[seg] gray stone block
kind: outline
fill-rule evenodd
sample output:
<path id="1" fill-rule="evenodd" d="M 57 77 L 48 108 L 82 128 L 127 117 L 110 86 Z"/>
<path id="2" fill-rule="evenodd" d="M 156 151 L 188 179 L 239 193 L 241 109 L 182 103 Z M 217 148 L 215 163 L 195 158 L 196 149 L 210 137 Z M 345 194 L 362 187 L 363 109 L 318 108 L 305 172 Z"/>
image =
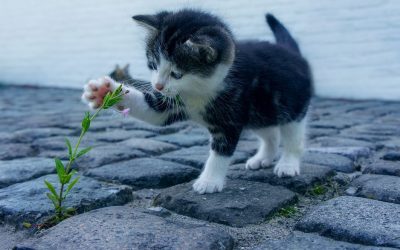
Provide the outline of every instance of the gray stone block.
<path id="1" fill-rule="evenodd" d="M 394 250 L 394 248 L 368 246 L 339 241 L 313 234 L 304 233 L 296 231 L 287 237 L 282 239 L 274 240 L 270 240 L 266 241 L 255 248 L 254 250 L 312 250 Z"/>
<path id="2" fill-rule="evenodd" d="M 21 223 L 25 221 L 33 223 L 52 213 L 54 208 L 50 200 L 45 196 L 48 191 L 43 181 L 46 180 L 53 184 L 57 190 L 58 184 L 57 175 L 47 175 L 42 177 L 29 181 L 12 185 L 0 190 L 0 220 L 10 223 Z M 89 177 L 81 177 L 79 181 L 73 189 L 65 201 L 65 207 L 75 207 L 78 213 L 80 213 L 102 207 L 108 206 L 125 204 L 133 199 L 131 188 L 127 186 L 117 185 L 101 182 Z"/>
<path id="3" fill-rule="evenodd" d="M 379 201 L 363 198 L 348 196 L 342 196 L 327 201 L 313 209 L 296 224 L 296 229 L 306 232 L 314 232 L 324 236 L 330 237 L 338 240 L 367 245 L 394 247 L 400 248 L 400 205 L 396 204 Z"/>
<path id="4" fill-rule="evenodd" d="M 310 164 L 327 166 L 337 171 L 344 172 L 348 173 L 353 172 L 356 170 L 356 162 L 344 156 L 336 154 L 332 154 L 315 152 L 306 152 L 304 156 L 303 157 L 303 162 L 310 163 Z"/>
<path id="5" fill-rule="evenodd" d="M 400 162 L 380 161 L 379 162 L 375 162 L 368 165 L 363 169 L 363 173 L 379 174 L 386 175 L 391 175 L 400 176 Z"/>
<path id="6" fill-rule="evenodd" d="M 139 138 L 133 138 L 121 142 L 115 145 L 117 147 L 127 147 L 134 150 L 138 150 L 142 151 L 146 153 L 155 154 L 160 154 L 171 151 L 179 149 L 180 148 L 172 144 L 155 140 L 151 139 Z"/>
<path id="7" fill-rule="evenodd" d="M 123 141 L 132 138 L 145 138 L 150 137 L 156 135 L 153 133 L 148 131 L 138 130 L 133 130 L 129 131 L 118 129 L 120 130 L 114 129 L 116 130 L 99 132 L 91 133 L 90 133 L 86 136 L 88 137 L 95 140 L 99 142 L 106 142 L 110 143 Z"/>
<path id="8" fill-rule="evenodd" d="M 366 158 L 370 156 L 371 154 L 371 150 L 367 147 L 320 147 L 318 148 L 308 148 L 307 151 L 317 153 L 321 153 L 336 154 L 344 156 L 352 160 L 357 160 L 361 158 Z"/>
<path id="9" fill-rule="evenodd" d="M 19 158 L 30 157 L 35 155 L 36 151 L 31 146 L 27 144 L 17 143 L 9 143 L 5 144 L 1 144 L 0 147 L 0 160 L 10 160 Z"/>
<path id="10" fill-rule="evenodd" d="M 310 144 L 310 147 L 358 147 L 362 147 L 375 148 L 376 146 L 373 142 L 369 142 L 367 141 L 349 138 L 337 137 L 320 137 L 313 139 Z"/>
<path id="11" fill-rule="evenodd" d="M 228 180 L 225 188 L 219 193 L 207 194 L 201 195 L 193 191 L 192 187 L 192 183 L 181 184 L 161 191 L 160 195 L 155 198 L 154 204 L 168 209 L 177 213 L 203 220 L 224 224 L 236 227 L 242 227 L 251 224 L 256 224 L 262 222 L 269 216 L 283 207 L 296 202 L 297 198 L 295 194 L 286 188 L 257 182 L 238 180 Z"/>
<path id="12" fill-rule="evenodd" d="M 246 170 L 244 164 L 238 164 L 230 167 L 228 174 L 228 178 L 233 179 L 238 179 L 254 181 L 263 182 L 268 183 L 272 185 L 279 185 L 284 186 L 292 191 L 304 194 L 307 190 L 316 184 L 320 184 L 325 182 L 330 177 L 334 175 L 334 171 L 329 167 L 325 166 L 321 166 L 309 164 L 302 164 L 301 169 L 300 175 L 293 177 L 284 177 L 278 178 L 273 172 L 273 167 L 268 168 L 264 168 L 256 170 Z"/>
<path id="13" fill-rule="evenodd" d="M 19 159 L 7 161 L 0 161 L 0 188 L 35 178 L 37 177 L 55 172 L 55 164 L 53 159 L 43 158 L 22 158 L 24 159 Z"/>
<path id="14" fill-rule="evenodd" d="M 233 240 L 231 236 L 222 230 L 199 224 L 193 224 L 176 222 L 157 216 L 135 210 L 130 207 L 115 206 L 106 208 L 99 209 L 73 217 L 48 230 L 39 238 L 20 244 L 16 249 L 24 249 L 28 248 L 37 249 L 81 249 L 191 249 L 228 250 L 233 248 Z"/>
<path id="15" fill-rule="evenodd" d="M 93 168 L 105 165 L 110 163 L 127 160 L 135 158 L 142 157 L 146 156 L 146 154 L 139 150 L 132 149 L 126 146 L 124 147 L 120 147 L 110 144 L 112 145 L 99 146 L 94 148 L 88 153 L 80 158 L 76 159 L 76 164 L 80 169 L 84 169 Z"/>
<path id="16" fill-rule="evenodd" d="M 179 164 L 158 159 L 146 158 L 140 158 L 127 161 L 112 163 L 98 168 L 92 169 L 87 172 L 87 175 L 102 180 L 110 182 L 116 182 L 132 186 L 136 189 L 147 188 L 162 188 L 178 184 L 189 181 L 197 177 L 199 173 L 198 169 L 192 167 Z"/>
<path id="17" fill-rule="evenodd" d="M 400 204 L 400 177 L 395 176 L 379 175 L 364 174 L 354 180 L 351 184 L 350 190 L 350 194 L 353 195 L 382 201 L 395 203 Z"/>

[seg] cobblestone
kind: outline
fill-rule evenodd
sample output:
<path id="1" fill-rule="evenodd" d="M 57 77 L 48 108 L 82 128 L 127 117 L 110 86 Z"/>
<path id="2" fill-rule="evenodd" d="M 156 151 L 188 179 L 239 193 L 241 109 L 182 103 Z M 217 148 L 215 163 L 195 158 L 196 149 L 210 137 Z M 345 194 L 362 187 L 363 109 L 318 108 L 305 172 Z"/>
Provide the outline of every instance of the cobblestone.
<path id="1" fill-rule="evenodd" d="M 383 201 L 388 202 L 396 203 L 400 204 L 400 179 L 399 177 L 383 175 L 376 175 L 366 174 L 359 177 L 352 182 L 349 192 L 352 195 Z"/>
<path id="2" fill-rule="evenodd" d="M 400 162 L 392 162 L 378 161 L 380 162 L 375 162 L 368 165 L 364 168 L 363 173 L 379 174 L 388 175 L 400 176 Z"/>
<path id="3" fill-rule="evenodd" d="M 334 176 L 334 171 L 329 167 L 325 166 L 321 166 L 309 164 L 304 164 L 301 168 L 301 175 L 292 178 L 288 177 L 278 178 L 273 172 L 273 168 L 262 169 L 256 170 L 246 170 L 244 164 L 232 165 L 228 173 L 228 178 L 235 179 L 239 179 L 262 182 L 268 183 L 272 185 L 279 185 L 284 186 L 292 191 L 304 194 L 310 188 L 317 184 L 325 183 L 329 177 Z"/>
<path id="4" fill-rule="evenodd" d="M 87 175 L 105 181 L 116 182 L 132 186 L 136 189 L 145 188 L 163 188 L 189 181 L 197 177 L 199 173 L 198 169 L 189 166 L 185 166 L 177 163 L 165 161 L 159 159 L 145 158 L 139 158 L 141 159 L 136 159 L 114 163 L 97 168 L 88 171 Z"/>
<path id="5" fill-rule="evenodd" d="M 246 225 L 263 222 L 266 218 L 283 207 L 294 203 L 297 198 L 294 193 L 282 187 L 274 186 L 257 182 L 243 181 L 232 181 L 227 182 L 224 192 L 211 194 L 199 195 L 192 190 L 192 183 L 178 185 L 165 190 L 155 199 L 154 204 L 161 206 L 178 213 L 196 218 L 237 227 L 242 227 Z"/>
<path id="6" fill-rule="evenodd" d="M 211 250 L 216 249 L 226 249 L 228 250 L 233 248 L 233 240 L 231 236 L 225 232 L 202 224 L 176 223 L 167 219 L 138 211 L 128 207 L 115 206 L 96 210 L 74 217 L 49 230 L 42 236 L 36 240 L 30 242 L 22 243 L 17 249 L 50 249 L 63 249 L 67 246 L 68 249 L 207 249 Z"/>
<path id="7" fill-rule="evenodd" d="M 259 143 L 255 135 L 244 130 L 235 152 L 225 188 L 221 193 L 200 195 L 193 192 L 191 186 L 206 161 L 209 151 L 209 136 L 207 130 L 188 121 L 165 127 L 153 126 L 131 118 L 124 118 L 112 111 L 103 112 L 92 124 L 81 146 L 94 146 L 93 150 L 78 160 L 73 167 L 83 175 L 75 190 L 67 199 L 67 205 L 76 207 L 81 215 L 75 216 L 39 235 L 34 234 L 29 230 L 10 231 L 9 227 L 21 228 L 21 221 L 40 222 L 51 212 L 51 204 L 45 195 L 44 179 L 55 181 L 53 157 L 67 159 L 65 136 L 74 141 L 79 136 L 81 119 L 86 108 L 80 101 L 80 91 L 48 88 L 8 87 L 2 86 L 0 95 L 0 239 L 9 239 L 7 246 L 42 248 L 56 248 L 66 241 L 62 233 L 68 230 L 73 236 L 64 248 L 123 248 L 128 245 L 139 248 L 194 249 L 295 249 L 383 249 L 387 247 L 399 248 L 400 222 L 399 184 L 400 176 L 400 102 L 356 101 L 315 98 L 310 109 L 308 148 L 303 158 L 301 176 L 279 178 L 273 175 L 272 167 L 252 171 L 244 169 L 244 163 L 257 149 Z M 86 212 L 98 208 L 95 212 Z"/>
<path id="8" fill-rule="evenodd" d="M 318 206 L 308 213 L 297 225 L 297 229 L 306 232 L 315 232 L 327 237 L 331 237 L 335 239 L 368 245 L 394 247 L 400 248 L 400 205 L 362 198 L 346 196 L 342 196 L 328 201 Z"/>
<path id="9" fill-rule="evenodd" d="M 57 175 L 47 175 L 36 179 L 29 181 L 12 185 L 0 190 L 0 220 L 9 223 L 15 223 L 20 226 L 22 222 L 26 221 L 32 223 L 37 222 L 45 216 L 49 215 L 53 208 L 51 203 L 47 199 L 45 195 L 48 191 L 44 184 L 44 179 L 53 184 L 57 189 L 58 185 Z M 71 190 L 68 198 L 65 202 L 65 207 L 73 207 L 80 213 L 101 207 L 124 204 L 132 200 L 132 196 L 131 189 L 126 186 L 121 186 L 97 181 L 91 178 L 85 177 L 81 177 L 75 188 Z"/>
<path id="10" fill-rule="evenodd" d="M 17 183 L 29 180 L 37 177 L 55 172 L 54 164 L 55 166 L 54 159 L 44 158 L 37 158 L 27 158 L 19 159 L 11 161 L 0 161 L 0 187 L 5 187 Z"/>
<path id="11" fill-rule="evenodd" d="M 390 249 L 394 250 L 394 248 L 368 246 L 333 240 L 329 238 L 324 237 L 314 234 L 309 234 L 295 231 L 294 233 L 283 239 L 275 240 L 269 240 L 259 246 L 256 247 L 255 250 L 263 250 L 267 249 L 282 250 L 294 249 L 321 250 L 390 250 Z"/>

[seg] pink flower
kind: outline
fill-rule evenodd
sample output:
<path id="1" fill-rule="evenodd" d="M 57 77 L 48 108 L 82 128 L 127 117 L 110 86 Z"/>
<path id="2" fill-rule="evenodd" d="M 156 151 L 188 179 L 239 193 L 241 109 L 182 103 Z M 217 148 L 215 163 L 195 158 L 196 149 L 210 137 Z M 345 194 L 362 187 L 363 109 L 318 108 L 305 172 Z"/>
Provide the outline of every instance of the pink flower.
<path id="1" fill-rule="evenodd" d="M 122 110 L 121 113 L 124 117 L 127 117 L 129 114 L 130 108 L 126 108 Z"/>

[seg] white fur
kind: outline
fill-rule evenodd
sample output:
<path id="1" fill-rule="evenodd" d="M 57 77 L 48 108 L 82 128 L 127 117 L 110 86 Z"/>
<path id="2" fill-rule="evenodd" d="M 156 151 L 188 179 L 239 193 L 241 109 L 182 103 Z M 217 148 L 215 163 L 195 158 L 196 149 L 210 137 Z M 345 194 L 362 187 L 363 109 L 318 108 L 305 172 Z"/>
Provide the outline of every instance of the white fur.
<path id="1" fill-rule="evenodd" d="M 194 190 L 200 194 L 218 192 L 222 191 L 224 184 L 226 175 L 231 159 L 230 157 L 222 156 L 215 152 L 211 150 L 209 157 L 206 163 L 203 171 L 200 176 L 193 185 Z"/>
<path id="2" fill-rule="evenodd" d="M 165 59 L 161 53 L 160 58 L 160 62 L 158 66 L 157 65 L 157 69 L 152 71 L 152 76 L 151 83 L 154 89 L 156 84 L 161 84 L 165 87 L 168 83 L 170 80 L 170 74 L 172 70 L 173 66 L 173 64 Z"/>
<path id="3" fill-rule="evenodd" d="M 302 121 L 298 122 L 292 122 L 288 124 L 284 125 L 280 127 L 281 137 L 282 142 L 283 146 L 283 153 L 281 158 L 277 164 L 274 169 L 274 173 L 280 177 L 283 176 L 294 176 L 300 174 L 300 167 L 301 157 L 304 150 L 305 142 L 306 117 Z"/>
<path id="4" fill-rule="evenodd" d="M 279 143 L 279 139 L 280 135 L 279 127 L 268 127 L 268 128 L 253 130 L 253 131 L 258 137 L 260 141 L 260 145 L 258 151 L 254 156 L 247 160 L 246 165 L 246 169 L 250 169 L 254 170 L 263 167 L 271 166 L 272 163 L 277 155 Z"/>
<path id="5" fill-rule="evenodd" d="M 159 125 L 163 124 L 167 117 L 166 113 L 157 112 L 150 108 L 146 102 L 144 98 L 144 94 L 136 89 L 124 86 L 122 93 L 128 92 L 123 96 L 123 99 L 117 106 L 123 109 L 129 108 L 129 115 L 152 124 Z M 89 97 L 95 94 L 90 85 L 95 86 L 99 89 L 104 88 L 106 84 L 110 84 L 109 91 L 115 90 L 120 84 L 108 77 L 104 77 L 97 80 L 91 80 L 84 88 L 84 92 L 82 96 L 82 100 L 87 103 L 88 103 L 91 108 L 95 108 L 95 103 Z"/>

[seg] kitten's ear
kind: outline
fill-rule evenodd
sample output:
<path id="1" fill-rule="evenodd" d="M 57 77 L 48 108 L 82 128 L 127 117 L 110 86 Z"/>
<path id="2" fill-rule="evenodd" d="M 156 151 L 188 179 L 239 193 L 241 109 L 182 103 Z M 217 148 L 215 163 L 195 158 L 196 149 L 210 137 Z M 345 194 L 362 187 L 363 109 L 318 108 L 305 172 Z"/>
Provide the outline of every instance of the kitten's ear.
<path id="1" fill-rule="evenodd" d="M 159 19 L 158 15 L 136 15 L 132 17 L 137 23 L 148 29 L 153 30 L 158 30 L 159 28 Z"/>
<path id="2" fill-rule="evenodd" d="M 189 39 L 185 42 L 185 46 L 187 46 L 190 50 L 190 52 L 194 53 L 196 57 L 204 58 L 207 63 L 211 63 L 215 61 L 217 58 L 218 54 L 216 50 L 211 46 L 209 42 L 205 41 L 201 42 L 195 42 L 190 39 Z"/>
<path id="3" fill-rule="evenodd" d="M 120 69 L 119 64 L 116 64 L 115 69 L 115 70 L 119 70 Z"/>

